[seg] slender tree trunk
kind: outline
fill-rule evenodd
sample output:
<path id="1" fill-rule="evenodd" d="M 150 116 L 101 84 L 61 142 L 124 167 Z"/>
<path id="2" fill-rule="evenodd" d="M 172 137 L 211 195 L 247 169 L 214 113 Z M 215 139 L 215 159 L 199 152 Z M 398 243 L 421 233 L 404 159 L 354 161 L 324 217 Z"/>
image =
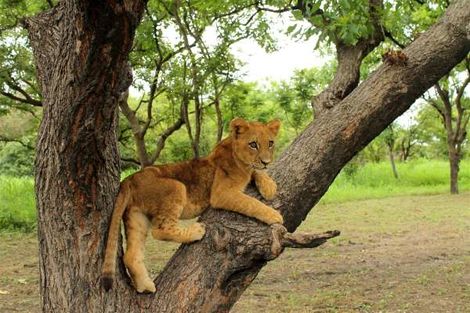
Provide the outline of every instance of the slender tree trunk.
<path id="1" fill-rule="evenodd" d="M 136 147 L 137 156 L 141 167 L 144 167 L 152 164 L 153 163 L 147 151 L 145 142 L 144 135 L 140 126 L 139 121 L 134 111 L 129 107 L 128 100 L 128 96 L 126 95 L 119 100 L 119 106 L 122 112 L 129 122 L 131 127 Z"/>
<path id="2" fill-rule="evenodd" d="M 222 112 L 220 106 L 219 96 L 217 95 L 215 101 L 214 99 L 214 104 L 216 113 L 217 121 L 217 134 L 216 141 L 219 142 L 222 140 L 223 134 L 223 121 Z"/>
<path id="3" fill-rule="evenodd" d="M 143 10 L 143 2 L 124 2 L 124 6 L 111 2 L 70 3 L 63 0 L 57 8 L 27 21 L 45 101 L 44 120 L 41 127 L 38 144 L 36 187 L 39 216 L 41 291 L 44 312 L 227 312 L 265 264 L 280 254 L 290 235 L 243 216 L 221 210 L 209 210 L 201 219 L 207 226 L 208 232 L 201 242 L 190 245 L 182 245 L 156 280 L 158 293 L 151 295 L 138 295 L 130 285 L 120 258 L 116 284 L 107 294 L 98 285 L 106 232 L 119 182 L 118 160 L 114 128 L 121 73 L 130 48 L 134 31 Z M 271 205 L 283 213 L 286 227 L 291 231 L 295 230 L 311 209 L 326 191 L 340 170 L 352 157 L 413 103 L 415 99 L 464 58 L 470 48 L 468 29 L 470 18 L 466 0 L 454 2 L 443 19 L 404 50 L 409 59 L 406 66 L 383 65 L 338 105 L 326 112 L 306 128 L 270 171 L 279 186 L 279 195 Z"/>
<path id="4" fill-rule="evenodd" d="M 393 174 L 395 178 L 395 179 L 399 179 L 398 173 L 397 171 L 395 162 L 394 158 L 394 154 L 393 147 L 392 149 L 389 145 L 388 150 L 388 152 L 390 161 Z"/>
<path id="5" fill-rule="evenodd" d="M 450 170 L 450 190 L 451 194 L 457 194 L 459 193 L 458 186 L 458 179 L 459 169 L 460 157 L 458 153 L 453 145 L 449 144 L 448 147 L 449 160 Z"/>

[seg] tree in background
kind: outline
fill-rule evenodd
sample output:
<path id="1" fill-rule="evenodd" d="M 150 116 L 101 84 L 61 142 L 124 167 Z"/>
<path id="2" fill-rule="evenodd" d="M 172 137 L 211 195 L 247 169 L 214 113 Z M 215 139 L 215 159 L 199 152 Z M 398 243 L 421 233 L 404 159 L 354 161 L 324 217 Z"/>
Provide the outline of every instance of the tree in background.
<path id="1" fill-rule="evenodd" d="M 470 118 L 470 99 L 465 96 L 465 91 L 470 81 L 470 58 L 467 56 L 463 62 L 447 75 L 434 85 L 434 95 L 430 95 L 424 96 L 425 100 L 438 112 L 440 118 L 441 124 L 444 128 L 446 135 L 447 150 L 450 168 L 450 191 L 453 195 L 458 193 L 458 182 L 459 164 L 463 153 L 462 148 L 464 143 L 467 138 L 468 123 Z"/>
<path id="2" fill-rule="evenodd" d="M 416 152 L 414 147 L 416 147 L 418 142 L 418 130 L 419 126 L 416 122 L 406 127 L 400 127 L 398 130 L 398 143 L 399 157 L 400 161 L 405 162 Z"/>
<path id="3" fill-rule="evenodd" d="M 396 179 L 400 178 L 399 177 L 396 167 L 395 160 L 395 148 L 397 141 L 396 125 L 393 123 L 386 128 L 382 134 L 383 136 L 384 142 L 387 148 L 389 158 L 393 174 L 395 178 Z"/>

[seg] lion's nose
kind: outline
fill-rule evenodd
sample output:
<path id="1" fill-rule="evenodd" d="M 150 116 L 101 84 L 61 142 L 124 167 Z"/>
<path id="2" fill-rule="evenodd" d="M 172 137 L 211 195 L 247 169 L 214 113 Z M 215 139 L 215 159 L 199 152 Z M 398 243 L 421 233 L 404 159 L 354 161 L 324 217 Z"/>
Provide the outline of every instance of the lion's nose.
<path id="1" fill-rule="evenodd" d="M 265 166 L 267 166 L 270 162 L 270 160 L 261 160 L 261 163 Z"/>

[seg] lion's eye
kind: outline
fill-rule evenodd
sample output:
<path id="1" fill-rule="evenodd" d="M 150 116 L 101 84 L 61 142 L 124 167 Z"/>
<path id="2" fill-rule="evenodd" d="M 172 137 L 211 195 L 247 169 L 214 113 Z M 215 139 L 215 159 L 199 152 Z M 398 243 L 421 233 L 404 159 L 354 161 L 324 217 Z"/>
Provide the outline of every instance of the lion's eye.
<path id="1" fill-rule="evenodd" d="M 274 141 L 269 141 L 269 148 L 272 148 L 274 144 Z"/>
<path id="2" fill-rule="evenodd" d="M 258 149 L 258 146 L 256 142 L 254 141 L 249 143 L 250 148 L 254 149 Z"/>

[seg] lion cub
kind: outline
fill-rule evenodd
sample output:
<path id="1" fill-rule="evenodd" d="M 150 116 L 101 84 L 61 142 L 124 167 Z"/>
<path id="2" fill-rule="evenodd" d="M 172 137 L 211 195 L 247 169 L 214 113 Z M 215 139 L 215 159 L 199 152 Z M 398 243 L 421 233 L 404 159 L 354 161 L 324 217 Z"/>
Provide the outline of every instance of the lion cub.
<path id="1" fill-rule="evenodd" d="M 263 171 L 273 159 L 274 142 L 281 124 L 277 119 L 266 124 L 258 122 L 248 122 L 238 117 L 230 122 L 231 134 L 217 145 L 210 155 L 204 158 L 169 165 L 149 166 L 125 179 L 121 184 L 110 225 L 104 263 L 102 270 L 102 280 L 104 288 L 108 291 L 112 286 L 115 272 L 118 237 L 121 217 L 123 219 L 127 241 L 127 249 L 124 255 L 124 262 L 132 279 L 134 286 L 138 292 L 155 292 L 156 288 L 144 265 L 144 244 L 149 228 L 155 239 L 186 243 L 199 240 L 205 235 L 205 226 L 199 222 L 186 227 L 178 225 L 178 219 L 190 219 L 200 215 L 209 206 L 237 212 L 257 219 L 268 224 L 283 223 L 283 219 L 279 212 L 243 192 L 252 178 L 262 196 L 269 201 L 276 193 L 276 183 Z"/>

